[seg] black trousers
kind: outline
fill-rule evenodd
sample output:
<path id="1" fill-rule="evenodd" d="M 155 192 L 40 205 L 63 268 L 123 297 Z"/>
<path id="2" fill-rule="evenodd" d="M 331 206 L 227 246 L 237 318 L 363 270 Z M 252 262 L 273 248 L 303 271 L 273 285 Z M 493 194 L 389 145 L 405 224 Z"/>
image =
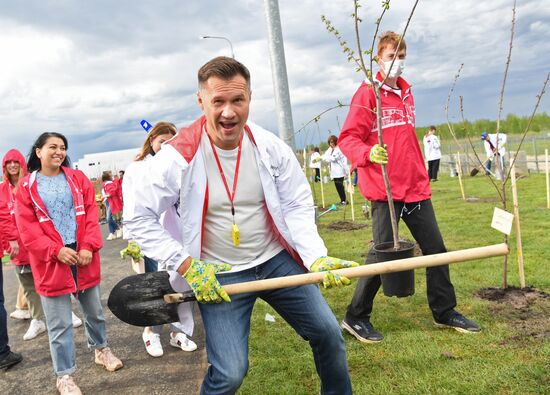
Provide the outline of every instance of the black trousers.
<path id="1" fill-rule="evenodd" d="M 439 172 L 440 159 L 436 159 L 438 160 L 434 160 L 428 161 L 428 175 L 430 180 L 437 180 L 438 170 Z"/>
<path id="2" fill-rule="evenodd" d="M 422 250 L 423 255 L 427 255 L 447 252 L 437 224 L 431 200 L 429 199 L 415 203 L 394 202 L 397 215 L 401 214 L 402 218 Z M 428 303 L 433 316 L 437 320 L 443 320 L 453 313 L 456 306 L 456 298 L 454 288 L 451 282 L 448 265 L 426 268 L 426 274 Z M 373 301 L 381 285 L 381 280 L 379 275 L 371 277 L 362 278 L 358 281 L 353 298 L 347 310 L 347 315 L 355 319 L 369 319 L 373 308 Z M 373 239 L 375 244 L 383 242 L 393 241 L 388 202 L 372 201 Z M 377 259 L 372 248 L 366 260 L 366 264 L 375 263 Z"/>
<path id="3" fill-rule="evenodd" d="M 315 176 L 314 181 L 317 182 L 321 181 L 320 172 L 320 168 L 315 168 Z"/>
<path id="4" fill-rule="evenodd" d="M 346 194 L 344 186 L 344 177 L 339 177 L 341 178 L 333 178 L 334 183 L 340 199 L 340 202 L 345 202 L 347 201 L 346 196 Z"/>

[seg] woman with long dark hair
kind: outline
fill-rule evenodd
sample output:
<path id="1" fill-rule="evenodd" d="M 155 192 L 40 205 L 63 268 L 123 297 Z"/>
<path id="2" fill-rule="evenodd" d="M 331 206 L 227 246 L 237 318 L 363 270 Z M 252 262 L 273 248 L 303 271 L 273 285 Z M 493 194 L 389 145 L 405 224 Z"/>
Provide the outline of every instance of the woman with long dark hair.
<path id="1" fill-rule="evenodd" d="M 152 159 L 156 153 L 160 151 L 163 143 L 173 137 L 177 131 L 174 124 L 167 122 L 158 122 L 148 134 L 136 159 L 126 170 L 123 185 L 124 206 L 129 212 L 133 212 L 134 199 L 134 190 L 141 186 L 136 184 L 135 178 L 143 168 L 143 163 Z M 196 350 L 197 346 L 185 333 L 192 334 L 194 324 L 191 309 L 187 306 L 180 306 L 179 313 L 181 322 L 171 323 L 169 345 L 190 352 Z M 160 337 L 163 325 L 150 327 L 145 327 L 142 336 L 147 353 L 155 358 L 164 355 Z M 166 230 L 179 239 L 181 238 L 182 232 L 179 219 L 179 204 L 164 212 L 160 220 Z M 145 272 L 153 272 L 166 269 L 162 262 L 158 262 L 144 255 Z M 132 238 L 127 230 L 124 230 L 125 237 Z M 176 277 L 185 285 L 180 276 Z"/>
<path id="2" fill-rule="evenodd" d="M 42 133 L 30 149 L 27 166 L 30 173 L 21 180 L 16 199 L 15 213 L 21 239 L 29 254 L 36 290 L 40 296 L 46 319 L 53 365 L 57 380 L 57 388 L 61 394 L 81 394 L 71 376 L 76 370 L 75 348 L 71 315 L 71 293 L 78 300 L 84 316 L 88 346 L 95 350 L 95 362 L 112 372 L 124 366 L 113 354 L 107 345 L 105 321 L 100 299 L 100 260 L 99 251 L 102 246 L 102 241 L 93 185 L 81 171 L 71 169 L 67 151 L 68 145 L 66 137 L 58 133 Z"/>

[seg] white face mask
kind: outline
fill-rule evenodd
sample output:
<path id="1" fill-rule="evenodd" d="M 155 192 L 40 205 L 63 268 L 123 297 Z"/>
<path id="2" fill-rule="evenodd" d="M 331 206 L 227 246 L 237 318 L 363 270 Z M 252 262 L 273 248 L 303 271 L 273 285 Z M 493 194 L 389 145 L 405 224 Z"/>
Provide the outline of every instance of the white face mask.
<path id="1" fill-rule="evenodd" d="M 400 76 L 403 72 L 405 63 L 405 59 L 396 59 L 394 62 L 390 73 L 387 72 L 390 68 L 392 61 L 387 61 L 383 62 L 384 66 L 384 73 L 390 78 L 396 78 Z"/>

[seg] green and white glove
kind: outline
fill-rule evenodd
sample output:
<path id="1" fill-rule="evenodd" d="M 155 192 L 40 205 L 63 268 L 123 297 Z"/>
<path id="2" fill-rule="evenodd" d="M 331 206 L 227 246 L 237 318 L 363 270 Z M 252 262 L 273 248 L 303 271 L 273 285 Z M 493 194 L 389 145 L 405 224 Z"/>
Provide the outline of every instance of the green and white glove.
<path id="1" fill-rule="evenodd" d="M 375 144 L 371 149 L 369 155 L 369 159 L 372 163 L 383 164 L 385 164 L 384 165 L 388 163 L 388 157 L 386 148 L 382 147 L 378 144 Z"/>
<path id="2" fill-rule="evenodd" d="M 228 264 L 215 264 L 196 259 L 192 259 L 190 266 L 183 276 L 193 291 L 198 302 L 203 303 L 219 303 L 223 300 L 227 302 L 232 302 L 229 296 L 219 283 L 215 275 L 221 272 L 229 271 L 232 267 Z"/>
<path id="3" fill-rule="evenodd" d="M 316 158 L 315 158 L 310 162 L 315 163 L 317 163 L 321 161 L 322 159 L 322 157 L 320 156 Z"/>
<path id="4" fill-rule="evenodd" d="M 358 262 L 344 260 L 337 258 L 325 256 L 322 256 L 313 263 L 310 269 L 313 272 L 326 272 L 323 279 L 323 287 L 326 289 L 334 286 L 341 287 L 351 283 L 347 277 L 331 272 L 330 270 L 354 267 L 359 266 Z"/>

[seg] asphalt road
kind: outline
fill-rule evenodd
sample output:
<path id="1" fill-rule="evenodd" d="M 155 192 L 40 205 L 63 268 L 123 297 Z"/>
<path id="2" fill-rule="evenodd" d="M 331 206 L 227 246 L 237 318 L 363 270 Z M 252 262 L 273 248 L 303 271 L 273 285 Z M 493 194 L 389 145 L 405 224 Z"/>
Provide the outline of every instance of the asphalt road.
<path id="1" fill-rule="evenodd" d="M 129 260 L 122 261 L 119 256 L 119 252 L 127 243 L 120 239 L 112 241 L 105 241 L 101 254 L 102 275 L 101 290 L 101 300 L 106 318 L 109 343 L 113 351 L 124 363 L 124 368 L 116 372 L 112 373 L 95 364 L 93 351 L 88 350 L 83 325 L 75 330 L 75 337 L 77 360 L 77 370 L 73 378 L 84 394 L 198 394 L 207 365 L 203 327 L 197 307 L 195 311 L 195 332 L 192 337 L 199 347 L 196 351 L 189 353 L 170 346 L 168 326 L 161 336 L 164 352 L 163 357 L 157 358 L 150 357 L 146 352 L 141 338 L 142 328 L 130 326 L 120 321 L 111 313 L 106 305 L 110 290 L 120 279 L 133 274 Z M 30 341 L 24 341 L 23 336 L 30 322 L 8 318 L 8 331 L 12 350 L 22 354 L 24 359 L 21 363 L 6 371 L 0 371 L 0 394 L 56 394 L 55 379 L 50 355 L 47 332 Z M 18 285 L 12 265 L 3 265 L 5 306 L 9 315 L 14 309 Z M 82 315 L 76 305 L 74 310 L 81 319 Z M 106 225 L 101 225 L 105 240 L 106 232 Z"/>

